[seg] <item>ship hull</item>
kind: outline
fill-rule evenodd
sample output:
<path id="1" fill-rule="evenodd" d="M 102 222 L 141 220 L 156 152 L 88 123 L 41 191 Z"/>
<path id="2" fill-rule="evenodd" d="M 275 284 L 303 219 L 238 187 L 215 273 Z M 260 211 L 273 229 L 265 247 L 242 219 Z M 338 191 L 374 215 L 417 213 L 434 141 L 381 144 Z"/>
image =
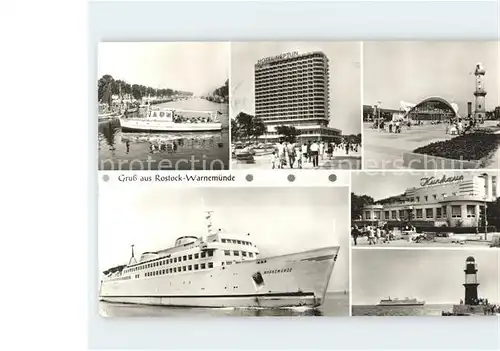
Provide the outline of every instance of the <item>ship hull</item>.
<path id="1" fill-rule="evenodd" d="M 412 304 L 379 304 L 376 306 L 383 307 L 397 307 L 402 306 L 400 307 L 415 306 L 422 306 L 425 304 L 423 303 L 414 303 Z"/>
<path id="2" fill-rule="evenodd" d="M 258 307 L 275 308 L 300 306 L 315 307 L 320 306 L 323 302 L 330 278 L 339 249 L 337 246 L 288 255 L 272 257 L 218 267 L 209 270 L 176 274 L 124 281 L 110 282 L 102 282 L 100 299 L 108 302 L 171 306 L 194 307 Z M 257 272 L 261 274 L 262 282 L 257 283 L 253 278 Z"/>
<path id="3" fill-rule="evenodd" d="M 130 119 L 130 120 L 121 118 L 120 123 L 122 131 L 127 132 L 180 132 L 213 131 L 219 131 L 223 128 L 221 123 L 178 123 L 170 122 L 148 121 Z"/>

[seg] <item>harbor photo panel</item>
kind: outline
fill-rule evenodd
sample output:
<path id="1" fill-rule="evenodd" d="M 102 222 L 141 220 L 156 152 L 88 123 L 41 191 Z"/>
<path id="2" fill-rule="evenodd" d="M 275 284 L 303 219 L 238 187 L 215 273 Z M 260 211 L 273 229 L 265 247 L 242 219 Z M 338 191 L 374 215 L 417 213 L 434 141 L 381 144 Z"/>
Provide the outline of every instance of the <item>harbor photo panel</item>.
<path id="1" fill-rule="evenodd" d="M 368 250 L 358 249 L 352 251 L 352 316 L 498 316 L 500 305 L 500 269 L 499 252 L 495 250 L 468 249 L 438 250 L 425 249 L 417 250 L 400 248 L 393 250 L 382 249 Z"/>
<path id="2" fill-rule="evenodd" d="M 97 91 L 99 148 L 99 170 L 229 170 L 229 88 L 230 42 L 101 42 L 98 48 Z"/>
<path id="3" fill-rule="evenodd" d="M 138 186 L 115 183 L 107 183 L 100 192 L 99 205 L 99 313 L 106 317 L 162 316 L 350 316 L 349 270 L 350 252 L 349 248 L 348 187 L 180 187 L 152 184 Z M 128 218 L 126 222 L 117 223 L 116 217 Z"/>

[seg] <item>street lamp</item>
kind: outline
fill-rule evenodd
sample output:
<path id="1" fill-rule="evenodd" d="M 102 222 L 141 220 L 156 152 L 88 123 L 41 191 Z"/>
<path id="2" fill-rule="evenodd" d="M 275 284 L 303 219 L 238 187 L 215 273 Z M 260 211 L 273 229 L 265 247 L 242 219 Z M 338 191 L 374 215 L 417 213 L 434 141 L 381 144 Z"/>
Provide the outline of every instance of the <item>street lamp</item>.
<path id="1" fill-rule="evenodd" d="M 377 121 L 377 127 L 379 131 L 380 129 L 380 106 L 382 103 L 382 101 L 377 101 L 377 109 L 376 113 L 377 111 L 377 117 L 376 115 Z"/>
<path id="2" fill-rule="evenodd" d="M 488 195 L 486 191 L 486 190 L 488 186 L 487 182 L 488 180 L 488 174 L 486 173 L 484 173 L 479 176 L 484 179 L 485 183 L 485 188 L 483 197 L 484 203 L 484 239 L 486 242 L 487 238 L 487 228 L 488 224 L 487 217 L 487 205 Z M 478 225 L 479 227 L 479 222 Z"/>

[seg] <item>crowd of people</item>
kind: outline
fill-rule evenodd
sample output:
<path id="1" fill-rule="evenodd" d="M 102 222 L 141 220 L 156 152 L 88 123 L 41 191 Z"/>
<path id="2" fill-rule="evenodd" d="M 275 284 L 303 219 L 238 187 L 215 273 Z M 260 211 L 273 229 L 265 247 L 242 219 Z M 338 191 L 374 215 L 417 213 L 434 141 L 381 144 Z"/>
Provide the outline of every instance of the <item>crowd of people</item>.
<path id="1" fill-rule="evenodd" d="M 357 245 L 358 238 L 366 236 L 368 241 L 368 245 L 374 245 L 382 243 L 389 243 L 389 242 L 397 239 L 394 231 L 390 229 L 387 225 L 379 226 L 366 226 L 361 229 L 356 225 L 351 227 L 351 234 L 353 241 L 354 245 Z M 415 229 L 412 225 L 407 225 L 403 227 L 402 226 L 401 230 L 410 231 L 414 231 Z"/>
<path id="2" fill-rule="evenodd" d="M 458 117 L 454 117 L 456 118 L 451 118 L 447 121 L 435 120 L 429 121 L 429 124 L 433 125 L 442 124 L 440 123 L 447 124 L 446 133 L 452 135 L 463 135 L 468 131 L 473 129 L 477 124 L 476 120 L 472 118 L 468 120 L 464 120 Z M 411 120 L 395 119 L 388 122 L 381 118 L 380 120 L 374 122 L 372 126 L 373 129 L 377 129 L 381 131 L 387 131 L 390 133 L 401 133 L 403 128 L 411 129 L 412 125 L 423 125 L 424 123 L 422 120 L 412 121 Z"/>
<path id="3" fill-rule="evenodd" d="M 490 304 L 487 298 L 478 298 L 478 299 L 474 301 L 474 305 L 476 305 L 483 306 L 483 310 L 485 315 L 490 315 L 500 313 L 500 305 L 492 304 Z M 464 302 L 461 298 L 460 302 L 460 306 L 464 304 Z"/>
<path id="4" fill-rule="evenodd" d="M 302 144 L 298 143 L 284 142 L 275 144 L 271 157 L 272 169 L 281 169 L 285 167 L 294 168 L 295 165 L 298 169 L 302 169 L 305 163 L 312 163 L 313 168 L 320 168 L 320 160 L 332 160 L 334 152 L 341 152 L 347 155 L 354 152 L 358 152 L 360 145 L 359 143 L 355 143 L 343 142 L 339 144 L 331 142 L 315 141 L 309 141 Z"/>

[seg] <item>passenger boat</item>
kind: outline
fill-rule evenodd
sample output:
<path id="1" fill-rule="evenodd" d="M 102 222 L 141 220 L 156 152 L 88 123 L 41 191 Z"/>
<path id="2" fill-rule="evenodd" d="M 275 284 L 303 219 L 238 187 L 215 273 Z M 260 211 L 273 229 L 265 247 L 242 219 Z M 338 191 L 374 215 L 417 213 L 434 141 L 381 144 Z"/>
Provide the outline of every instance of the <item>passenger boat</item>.
<path id="1" fill-rule="evenodd" d="M 145 117 L 120 117 L 120 122 L 122 131 L 127 132 L 184 132 L 207 131 L 220 131 L 222 128 L 219 118 L 220 112 L 206 111 L 185 110 L 170 108 L 148 108 Z"/>
<path id="2" fill-rule="evenodd" d="M 210 219 L 211 211 L 207 211 L 208 234 L 200 237 L 192 236 L 182 236 L 177 239 L 173 247 L 151 252 L 144 252 L 136 262 L 133 245 L 131 258 L 128 264 L 113 267 L 103 272 L 100 288 L 100 300 L 110 302 L 155 305 L 201 307 L 257 307 L 276 308 L 302 306 L 316 307 L 323 303 L 335 262 L 337 258 L 339 247 L 328 247 L 278 256 L 260 257 L 259 249 L 251 240 L 250 234 L 243 235 L 228 233 L 221 229 L 212 233 Z"/>
<path id="3" fill-rule="evenodd" d="M 411 298 L 411 299 L 407 297 L 404 299 L 397 299 L 399 298 L 391 299 L 390 297 L 387 299 L 381 299 L 378 305 L 376 306 L 423 306 L 425 303 L 425 301 L 419 301 L 415 298 Z"/>

